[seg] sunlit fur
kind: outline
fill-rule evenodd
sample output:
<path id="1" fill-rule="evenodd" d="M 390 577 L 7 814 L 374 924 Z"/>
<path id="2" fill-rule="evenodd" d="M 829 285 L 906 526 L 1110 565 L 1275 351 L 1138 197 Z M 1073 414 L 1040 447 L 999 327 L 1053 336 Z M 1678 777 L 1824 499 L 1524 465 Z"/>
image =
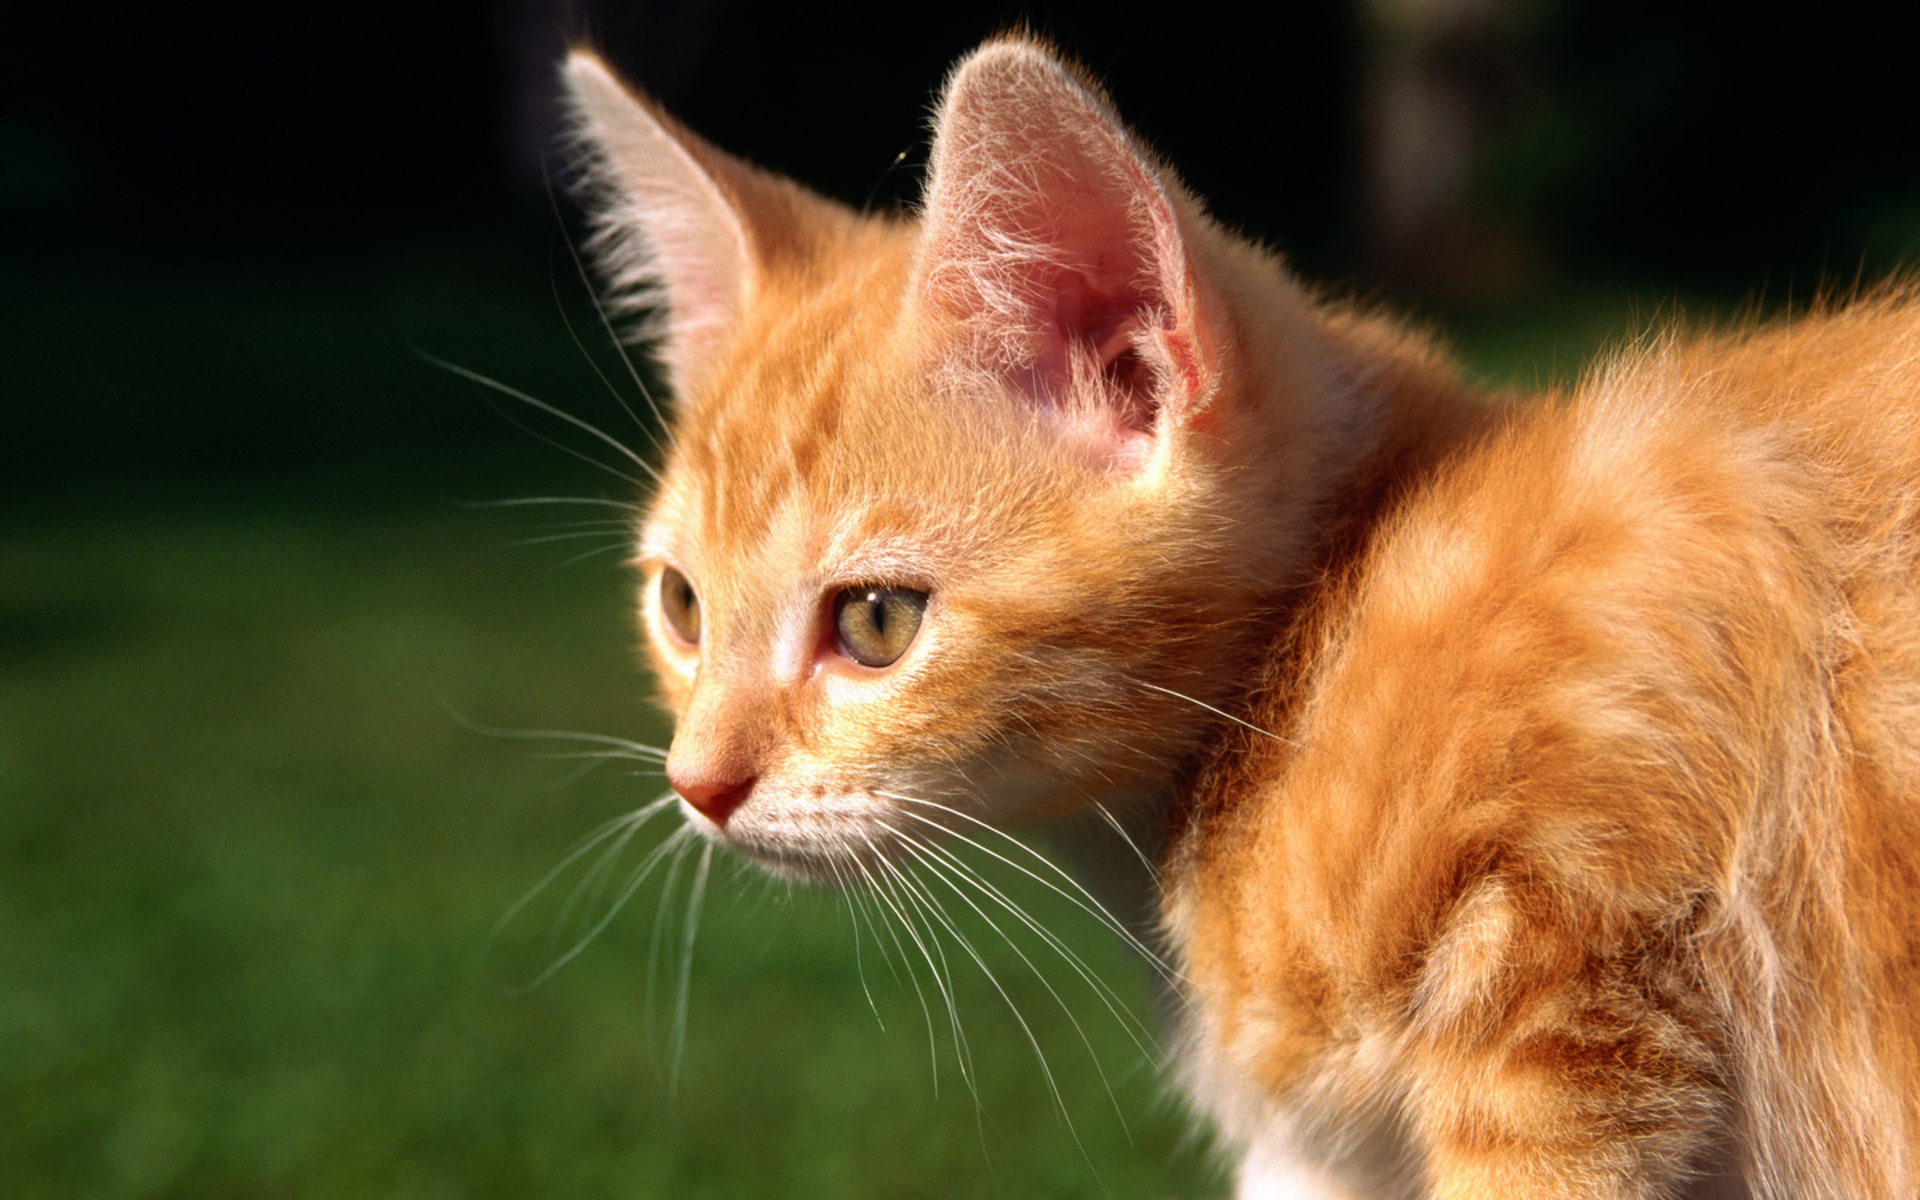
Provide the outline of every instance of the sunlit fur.
<path id="1" fill-rule="evenodd" d="M 582 51 L 566 68 L 615 293 L 669 306 L 657 331 L 675 395 L 666 460 L 639 537 L 644 626 L 676 728 L 669 772 L 751 787 L 722 823 L 687 810 L 701 832 L 788 876 L 832 882 L 925 851 L 926 821 L 1013 823 L 1103 808 L 1164 837 L 1162 934 L 1180 969 L 1181 1082 L 1239 1156 L 1242 1195 L 1501 1197 L 1906 1197 L 1920 1185 L 1920 623 L 1920 301 L 1900 287 L 1770 326 L 1646 342 L 1596 370 L 1572 395 L 1520 400 L 1469 394 L 1442 353 L 1408 328 L 1309 293 L 1266 252 L 1221 229 L 1119 122 L 1098 89 L 1032 41 L 1000 39 L 957 67 L 939 111 L 927 198 L 914 217 L 861 216 L 701 144 Z M 834 592 L 864 582 L 914 587 L 931 597 L 918 637 L 893 667 L 865 669 L 837 654 L 830 624 Z M 671 564 L 699 591 L 702 644 L 685 647 L 663 628 L 657 576 Z"/>

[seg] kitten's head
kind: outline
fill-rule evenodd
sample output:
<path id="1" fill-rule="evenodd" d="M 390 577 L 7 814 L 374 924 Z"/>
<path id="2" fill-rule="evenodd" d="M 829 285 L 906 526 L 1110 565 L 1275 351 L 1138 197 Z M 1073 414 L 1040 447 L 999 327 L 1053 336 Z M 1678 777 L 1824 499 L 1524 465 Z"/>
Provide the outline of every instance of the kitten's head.
<path id="1" fill-rule="evenodd" d="M 939 108 L 925 204 L 913 219 L 861 215 L 721 153 L 678 126 L 584 51 L 566 65 L 600 228 L 599 248 L 617 300 L 658 313 L 653 336 L 674 393 L 670 449 L 639 539 L 643 624 L 676 725 L 667 774 L 699 828 L 778 872 L 809 879 L 842 878 L 939 826 L 1016 821 L 1165 791 L 1188 762 L 1216 707 L 1244 686 L 1277 599 L 1301 567 L 1335 386 L 1301 297 L 1264 255 L 1221 231 L 1124 127 L 1095 87 L 1034 42 L 991 41 L 956 67 Z"/>

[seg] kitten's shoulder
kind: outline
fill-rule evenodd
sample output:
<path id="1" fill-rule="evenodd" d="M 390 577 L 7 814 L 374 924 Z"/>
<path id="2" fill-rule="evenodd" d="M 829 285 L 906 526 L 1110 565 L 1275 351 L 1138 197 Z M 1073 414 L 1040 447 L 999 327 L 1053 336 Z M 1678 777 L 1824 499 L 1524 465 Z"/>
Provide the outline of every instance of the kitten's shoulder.
<path id="1" fill-rule="evenodd" d="M 1655 337 L 1614 358 L 1571 395 L 1513 410 L 1481 437 L 1463 441 L 1400 495 L 1341 569 L 1329 572 L 1271 662 L 1246 718 L 1269 736 L 1235 728 L 1202 771 L 1167 870 L 1168 918 L 1197 998 L 1186 1069 L 1231 1136 L 1264 1145 L 1265 1097 L 1293 1097 L 1328 1128 L 1361 1128 L 1387 1097 L 1480 1075 L 1465 1047 L 1527 1046 L 1528 1029 L 1613 1047 L 1586 1016 L 1616 1009 L 1663 1037 L 1631 1046 L 1680 1080 L 1707 1069 L 1714 1035 L 1699 972 L 1713 952 L 1743 963 L 1739 931 L 1766 903 L 1800 915 L 1769 944 L 1838 944 L 1863 922 L 1829 909 L 1833 896 L 1879 894 L 1881 877 L 1839 886 L 1846 823 L 1910 845 L 1913 817 L 1889 818 L 1872 795 L 1911 795 L 1920 767 L 1906 747 L 1920 681 L 1920 606 L 1913 597 L 1920 486 L 1920 308 L 1902 289 L 1800 320 L 1697 338 Z M 1908 777 L 1900 787 L 1861 787 L 1851 777 L 1867 765 Z M 1633 1084 L 1597 1049 L 1589 1065 L 1616 1090 Z M 1708 1092 L 1691 1083 L 1674 1094 L 1689 1103 Z"/>
<path id="2" fill-rule="evenodd" d="M 1895 288 L 1797 320 L 1698 337 L 1653 336 L 1613 358 L 1570 395 L 1512 409 L 1483 436 L 1463 441 L 1380 518 L 1344 569 L 1328 572 L 1293 633 L 1278 645 L 1249 718 L 1273 737 L 1236 732 L 1202 773 L 1176 868 L 1217 873 L 1206 892 L 1279 886 L 1302 914 L 1378 902 L 1380 919 L 1340 922 L 1386 938 L 1430 935 L 1456 883 L 1493 857 L 1534 856 L 1566 886 L 1666 903 L 1727 855 L 1743 784 L 1818 733 L 1832 712 L 1831 669 L 1862 636 L 1855 613 L 1875 597 L 1908 614 L 1909 537 L 1920 496 L 1920 309 L 1914 288 Z M 1378 963 L 1406 961 L 1417 945 L 1383 943 L 1368 950 Z M 1298 867 L 1277 886 L 1276 860 Z"/>

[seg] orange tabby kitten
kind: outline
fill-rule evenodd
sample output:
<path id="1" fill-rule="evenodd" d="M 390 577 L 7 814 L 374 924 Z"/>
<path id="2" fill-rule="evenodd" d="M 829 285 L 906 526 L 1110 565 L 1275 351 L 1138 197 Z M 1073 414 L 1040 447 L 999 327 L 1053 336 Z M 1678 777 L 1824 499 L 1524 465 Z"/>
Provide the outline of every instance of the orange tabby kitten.
<path id="1" fill-rule="evenodd" d="M 1179 966 L 1180 1080 L 1238 1153 L 1241 1196 L 1914 1198 L 1920 1189 L 1920 305 L 1904 289 L 1784 324 L 1694 340 L 1654 339 L 1595 371 L 1574 395 L 1518 404 L 1471 395 L 1441 352 L 1401 326 L 1310 293 L 1269 254 L 1222 229 L 1119 121 L 1097 87 L 1031 40 L 990 42 L 955 69 L 941 103 L 925 204 L 913 218 L 863 216 L 719 152 L 677 125 L 584 52 L 565 68 L 599 201 L 600 247 L 618 297 L 662 312 L 658 344 L 677 399 L 667 460 L 640 537 L 645 626 L 677 724 L 667 774 L 699 831 L 779 874 L 828 882 L 909 851 L 930 829 L 1107 811 L 1159 834 L 1162 933 Z"/>

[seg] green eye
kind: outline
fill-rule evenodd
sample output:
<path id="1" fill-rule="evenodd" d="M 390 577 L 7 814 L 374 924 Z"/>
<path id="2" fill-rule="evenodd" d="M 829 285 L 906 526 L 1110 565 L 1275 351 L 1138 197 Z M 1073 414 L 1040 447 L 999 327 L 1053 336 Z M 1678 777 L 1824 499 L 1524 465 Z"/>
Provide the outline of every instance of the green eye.
<path id="1" fill-rule="evenodd" d="M 678 570 L 670 566 L 663 569 L 659 579 L 659 595 L 662 614 L 674 635 L 686 645 L 695 646 L 699 644 L 701 629 L 701 614 L 698 596 L 688 579 Z"/>
<path id="2" fill-rule="evenodd" d="M 909 588 L 880 585 L 862 585 L 843 589 L 834 599 L 834 618 L 837 647 L 842 654 L 865 666 L 876 668 L 889 666 L 901 656 L 911 643 L 920 625 L 928 599 L 927 593 Z"/>

